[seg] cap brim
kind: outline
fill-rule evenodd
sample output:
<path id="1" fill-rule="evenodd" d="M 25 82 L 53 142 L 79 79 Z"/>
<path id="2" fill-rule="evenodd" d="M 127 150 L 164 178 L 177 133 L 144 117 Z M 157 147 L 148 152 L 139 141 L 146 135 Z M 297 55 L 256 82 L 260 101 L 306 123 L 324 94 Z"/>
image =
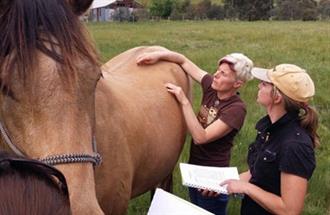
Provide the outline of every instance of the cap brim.
<path id="1" fill-rule="evenodd" d="M 236 59 L 229 55 L 226 55 L 226 56 L 218 60 L 218 65 L 222 64 L 223 63 L 227 63 L 234 64 L 238 61 Z"/>
<path id="2" fill-rule="evenodd" d="M 269 79 L 268 75 L 269 69 L 260 68 L 256 67 L 253 67 L 251 71 L 251 72 L 253 76 L 254 77 L 260 80 L 271 83 L 273 82 Z"/>

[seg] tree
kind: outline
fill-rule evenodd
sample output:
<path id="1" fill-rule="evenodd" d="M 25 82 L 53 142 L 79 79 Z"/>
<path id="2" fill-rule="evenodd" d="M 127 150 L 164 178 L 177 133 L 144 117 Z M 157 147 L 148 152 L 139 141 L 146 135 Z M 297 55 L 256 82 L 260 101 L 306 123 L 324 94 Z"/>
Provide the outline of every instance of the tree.
<path id="1" fill-rule="evenodd" d="M 147 7 L 149 4 L 149 0 L 139 0 L 140 3 L 145 7 Z"/>
<path id="2" fill-rule="evenodd" d="M 141 9 L 137 9 L 133 10 L 132 15 L 131 13 L 133 20 L 134 18 L 134 21 L 142 20 L 146 20 L 150 19 L 150 15 L 148 10 L 144 8 L 139 8 Z"/>
<path id="3" fill-rule="evenodd" d="M 159 16 L 157 17 L 167 18 L 171 15 L 172 11 L 173 4 L 173 0 L 152 0 L 150 4 L 150 14 L 153 16 Z"/>
<path id="4" fill-rule="evenodd" d="M 329 19 L 330 17 L 330 0 L 322 0 L 319 2 L 318 9 L 318 13 L 319 13 L 321 18 L 324 19 Z"/>
<path id="5" fill-rule="evenodd" d="M 171 19 L 189 19 L 189 16 L 187 14 L 188 12 L 191 8 L 191 4 L 190 0 L 185 0 L 183 1 L 174 1 L 171 15 Z"/>
<path id="6" fill-rule="evenodd" d="M 156 0 L 152 0 L 150 3 L 150 13 L 152 16 L 156 16 L 161 17 L 162 12 L 163 10 L 163 6 L 162 1 Z"/>
<path id="7" fill-rule="evenodd" d="M 270 18 L 271 11 L 273 7 L 273 0 L 261 0 L 263 1 L 257 0 L 226 0 L 225 3 L 225 7 L 228 11 L 228 8 L 231 9 L 233 8 L 238 14 L 238 15 L 241 20 L 247 20 L 251 21 L 256 20 L 266 20 Z"/>
<path id="8" fill-rule="evenodd" d="M 188 5 L 186 9 L 185 16 L 187 19 L 194 19 L 196 15 L 195 16 L 196 12 L 195 11 L 196 9 L 194 5 L 190 4 L 191 5 Z"/>
<path id="9" fill-rule="evenodd" d="M 223 7 L 219 5 L 216 5 L 212 4 L 212 5 L 207 12 L 207 17 L 210 19 L 218 19 L 216 20 L 224 19 L 225 15 L 225 13 Z"/>
<path id="10" fill-rule="evenodd" d="M 197 18 L 202 19 L 206 19 L 207 17 L 207 11 L 210 9 L 211 5 L 211 0 L 204 0 L 200 1 L 196 6 L 195 4 L 195 14 Z"/>
<path id="11" fill-rule="evenodd" d="M 257 16 L 256 14 L 256 19 L 261 20 L 268 20 L 270 18 L 272 9 L 273 9 L 273 0 L 266 0 L 262 1 L 255 1 L 255 5 Z"/>
<path id="12" fill-rule="evenodd" d="M 282 20 L 291 20 L 298 19 L 297 10 L 298 12 L 297 4 L 296 0 L 277 0 L 277 5 L 275 15 L 276 13 L 276 18 Z"/>
<path id="13" fill-rule="evenodd" d="M 317 20 L 317 2 L 313 0 L 300 0 L 299 3 L 299 7 L 301 11 L 301 19 L 304 21 Z"/>
<path id="14" fill-rule="evenodd" d="M 164 3 L 164 7 L 162 15 L 163 18 L 167 18 L 171 15 L 173 6 L 173 1 L 171 0 L 165 0 Z"/>
<path id="15" fill-rule="evenodd" d="M 237 9 L 236 9 L 234 4 L 234 0 L 225 0 L 224 3 L 224 8 L 225 18 L 231 19 L 235 19 L 238 18 L 238 13 Z"/>
<path id="16" fill-rule="evenodd" d="M 317 3 L 313 0 L 278 0 L 277 3 L 276 13 L 276 17 L 277 19 L 286 20 L 316 20 L 317 18 Z"/>

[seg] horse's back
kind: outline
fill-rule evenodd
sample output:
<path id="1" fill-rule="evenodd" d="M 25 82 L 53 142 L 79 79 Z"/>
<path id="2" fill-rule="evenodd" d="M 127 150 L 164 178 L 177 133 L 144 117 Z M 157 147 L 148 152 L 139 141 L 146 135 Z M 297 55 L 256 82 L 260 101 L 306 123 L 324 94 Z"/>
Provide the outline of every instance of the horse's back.
<path id="1" fill-rule="evenodd" d="M 102 69 L 104 76 L 109 76 L 125 78 L 129 81 L 136 81 L 138 82 L 129 83 L 127 84 L 132 84 L 136 83 L 138 88 L 141 85 L 146 85 L 147 88 L 151 85 L 156 85 L 160 83 L 172 82 L 177 84 L 183 87 L 185 92 L 189 92 L 189 86 L 187 77 L 180 66 L 176 64 L 168 62 L 161 61 L 153 65 L 149 65 L 139 66 L 136 64 L 136 60 L 139 55 L 143 53 L 161 50 L 166 50 L 165 48 L 158 46 L 151 46 L 149 47 L 137 47 L 120 54 L 113 58 L 103 65 Z M 159 87 L 155 89 L 159 90 L 162 86 Z"/>
<path id="2" fill-rule="evenodd" d="M 117 199 L 124 199 L 122 192 L 128 193 L 132 198 L 146 191 L 162 180 L 173 169 L 181 151 L 185 137 L 185 124 L 181 109 L 174 96 L 167 92 L 164 84 L 170 82 L 181 86 L 186 93 L 190 92 L 189 80 L 180 66 L 167 62 L 159 62 L 154 65 L 140 66 L 136 65 L 136 59 L 139 54 L 150 51 L 164 49 L 160 47 L 139 47 L 125 52 L 112 59 L 102 67 L 104 79 L 98 84 L 96 99 L 97 140 L 105 162 L 100 169 L 97 185 L 99 189 L 104 189 L 104 195 L 110 195 L 105 192 L 116 193 Z M 107 184 L 100 182 L 106 178 Z"/>

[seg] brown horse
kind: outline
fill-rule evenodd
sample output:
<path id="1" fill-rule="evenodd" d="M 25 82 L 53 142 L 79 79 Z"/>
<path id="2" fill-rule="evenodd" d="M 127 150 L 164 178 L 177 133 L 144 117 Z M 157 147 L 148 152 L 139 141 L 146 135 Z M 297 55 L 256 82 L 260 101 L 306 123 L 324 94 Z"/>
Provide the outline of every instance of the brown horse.
<path id="1" fill-rule="evenodd" d="M 129 199 L 148 190 L 168 175 L 175 165 L 184 141 L 185 129 L 183 117 L 179 106 L 173 96 L 169 95 L 163 85 L 166 82 L 172 82 L 181 86 L 187 94 L 190 89 L 187 77 L 178 65 L 162 62 L 152 66 L 138 67 L 135 62 L 136 58 L 140 53 L 162 48 L 158 47 L 141 47 L 130 50 L 112 59 L 102 67 L 98 64 L 97 55 L 86 34 L 78 18 L 91 4 L 93 0 L 0 0 L 0 81 L 2 93 L 0 95 L 0 114 L 1 130 L 3 138 L 1 145 L 9 144 L 11 149 L 30 157 L 59 163 L 56 167 L 62 171 L 67 178 L 73 214 L 102 214 L 102 210 L 107 214 L 121 214 L 125 212 Z M 97 167 L 95 176 L 92 163 L 75 163 L 79 161 L 97 161 L 91 142 L 96 139 L 98 150 L 103 157 L 103 163 Z"/>

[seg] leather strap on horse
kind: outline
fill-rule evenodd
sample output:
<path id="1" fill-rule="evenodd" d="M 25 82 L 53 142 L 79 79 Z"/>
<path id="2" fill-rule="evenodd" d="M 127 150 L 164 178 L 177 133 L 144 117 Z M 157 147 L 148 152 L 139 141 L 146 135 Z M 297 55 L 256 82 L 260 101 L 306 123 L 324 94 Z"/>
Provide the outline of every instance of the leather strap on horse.
<path id="1" fill-rule="evenodd" d="M 85 154 L 81 153 L 83 154 L 68 154 L 49 156 L 48 157 L 41 159 L 38 160 L 49 165 L 67 164 L 70 163 L 83 163 L 88 162 L 92 163 L 97 166 L 98 164 L 99 166 L 102 161 L 102 158 L 100 154 L 99 153 L 95 153 L 94 155 Z"/>
<path id="2" fill-rule="evenodd" d="M 45 158 L 41 158 L 37 160 L 45 163 L 49 165 L 65 164 L 72 163 L 93 163 L 94 166 L 97 166 L 101 164 L 102 160 L 102 158 L 100 154 L 96 152 L 96 143 L 95 136 L 93 136 L 92 145 L 94 153 L 95 154 L 91 155 L 84 153 L 78 153 L 66 154 L 49 156 Z M 0 128 L 1 134 L 5 142 L 15 154 L 23 157 L 27 157 L 27 155 L 20 150 L 11 140 L 4 126 L 0 120 Z"/>
<path id="3" fill-rule="evenodd" d="M 7 133 L 7 132 L 1 121 L 0 122 L 0 128 L 2 136 L 5 142 L 15 154 L 23 157 L 27 157 L 26 156 L 18 147 L 13 144 L 8 134 Z"/>

